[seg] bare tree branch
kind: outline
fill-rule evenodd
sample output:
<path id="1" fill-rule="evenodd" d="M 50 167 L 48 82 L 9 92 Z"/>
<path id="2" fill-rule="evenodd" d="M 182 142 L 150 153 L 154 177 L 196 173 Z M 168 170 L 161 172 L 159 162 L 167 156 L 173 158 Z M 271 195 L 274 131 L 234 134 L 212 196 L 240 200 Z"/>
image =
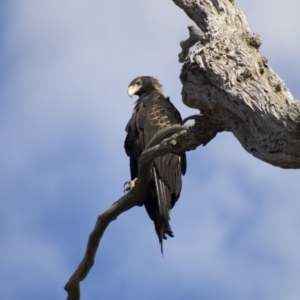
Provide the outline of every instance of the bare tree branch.
<path id="1" fill-rule="evenodd" d="M 250 32 L 246 19 L 236 1 L 232 0 L 173 0 L 199 27 L 205 33 L 206 39 L 205 43 L 201 43 L 187 58 L 181 72 L 181 80 L 183 85 L 182 94 L 183 102 L 190 107 L 198 109 L 223 123 L 226 130 L 232 132 L 247 152 L 270 164 L 284 168 L 300 168 L 300 109 L 299 102 L 295 100 L 283 81 L 267 64 L 267 60 L 263 57 L 259 51 L 261 43 L 259 36 Z"/>
<path id="2" fill-rule="evenodd" d="M 207 116 L 200 116 L 193 126 L 183 126 L 177 125 L 166 128 L 157 133 L 148 144 L 141 156 L 139 160 L 139 176 L 135 188 L 115 202 L 109 208 L 99 215 L 93 231 L 90 233 L 84 257 L 76 270 L 70 278 L 65 287 L 68 294 L 67 300 L 80 300 L 80 281 L 83 281 L 88 274 L 94 263 L 95 256 L 101 239 L 108 225 L 122 213 L 137 205 L 143 205 L 149 182 L 150 167 L 154 158 L 161 155 L 171 152 L 180 154 L 187 150 L 191 150 L 202 144 L 207 144 L 222 128 L 211 122 Z M 203 136 L 198 136 L 199 128 L 203 126 Z"/>
<path id="3" fill-rule="evenodd" d="M 94 228 L 89 237 L 85 254 L 82 261 L 65 286 L 65 289 L 68 293 L 68 300 L 80 300 L 80 281 L 85 279 L 94 263 L 95 256 L 101 239 L 109 223 L 117 218 L 122 213 L 137 205 L 142 205 L 144 201 L 145 195 L 149 182 L 149 175 L 152 162 L 155 157 L 171 152 L 180 154 L 185 151 L 194 149 L 201 144 L 206 145 L 218 132 L 222 131 L 222 127 L 218 124 L 212 123 L 210 117 L 200 115 L 193 126 L 184 126 L 176 125 L 162 130 L 156 134 L 146 147 L 139 160 L 139 175 L 136 187 L 113 204 L 105 211 L 99 215 Z M 199 135 L 200 129 L 202 127 L 202 134 Z"/>

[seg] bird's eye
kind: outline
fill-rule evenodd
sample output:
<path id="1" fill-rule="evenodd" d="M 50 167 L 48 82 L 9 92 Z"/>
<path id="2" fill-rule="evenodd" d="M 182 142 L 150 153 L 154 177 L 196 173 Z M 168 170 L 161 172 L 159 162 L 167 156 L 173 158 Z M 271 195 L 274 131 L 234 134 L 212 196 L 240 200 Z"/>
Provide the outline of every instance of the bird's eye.
<path id="1" fill-rule="evenodd" d="M 141 80 L 137 80 L 136 83 L 137 85 L 141 85 L 142 81 L 141 83 Z"/>

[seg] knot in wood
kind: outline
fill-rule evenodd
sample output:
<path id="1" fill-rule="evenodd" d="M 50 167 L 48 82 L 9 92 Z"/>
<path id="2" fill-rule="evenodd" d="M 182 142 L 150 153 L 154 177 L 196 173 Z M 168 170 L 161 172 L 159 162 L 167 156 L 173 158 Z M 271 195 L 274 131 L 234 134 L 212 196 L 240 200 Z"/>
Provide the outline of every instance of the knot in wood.
<path id="1" fill-rule="evenodd" d="M 252 77 L 252 73 L 247 67 L 245 70 L 241 75 L 242 75 L 244 79 L 248 79 L 248 78 Z"/>
<path id="2" fill-rule="evenodd" d="M 259 49 L 262 43 L 259 35 L 257 34 L 248 33 L 245 38 L 248 45 L 255 48 L 255 49 Z"/>

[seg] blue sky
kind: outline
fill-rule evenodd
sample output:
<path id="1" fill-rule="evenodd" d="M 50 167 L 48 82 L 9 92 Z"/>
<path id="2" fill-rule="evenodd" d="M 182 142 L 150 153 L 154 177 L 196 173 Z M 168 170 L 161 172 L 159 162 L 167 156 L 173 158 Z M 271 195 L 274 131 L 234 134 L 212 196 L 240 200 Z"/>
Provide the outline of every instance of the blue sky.
<path id="1" fill-rule="evenodd" d="M 129 163 L 122 146 L 125 136 L 124 129 L 133 109 L 133 100 L 128 97 L 126 91 L 130 81 L 138 75 L 151 75 L 157 77 L 163 85 L 165 93 L 185 117 L 197 112 L 184 106 L 181 101 L 180 65 L 176 57 L 180 51 L 179 42 L 188 36 L 187 26 L 193 23 L 172 1 L 94 1 L 63 0 L 57 1 L 1 1 L 0 36 L 0 134 L 2 142 L 0 160 L 0 244 L 0 299 L 12 300 L 19 299 L 64 299 L 67 295 L 62 288 L 81 260 L 85 249 L 88 235 L 95 223 L 97 215 L 123 194 L 123 183 L 129 179 Z M 300 174 L 298 170 L 282 170 L 260 161 L 246 153 L 231 133 L 221 133 L 207 146 L 188 153 L 188 170 L 184 179 L 182 195 L 171 215 L 171 224 L 176 238 L 166 240 L 162 258 L 152 223 L 143 208 L 135 208 L 122 215 L 110 225 L 103 238 L 96 259 L 96 263 L 82 285 L 82 299 L 130 299 L 277 300 L 289 300 L 300 299 Z M 261 50 L 271 66 L 285 82 L 296 99 L 300 99 L 299 0 L 239 1 L 243 9 L 252 31 L 260 34 L 263 42 Z"/>

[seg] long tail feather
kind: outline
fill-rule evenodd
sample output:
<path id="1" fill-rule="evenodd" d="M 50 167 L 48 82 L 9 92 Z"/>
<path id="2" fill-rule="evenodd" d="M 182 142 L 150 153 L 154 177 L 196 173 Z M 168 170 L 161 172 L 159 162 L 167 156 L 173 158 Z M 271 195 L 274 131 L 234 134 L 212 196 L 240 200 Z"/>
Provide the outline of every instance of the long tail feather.
<path id="1" fill-rule="evenodd" d="M 155 225 L 156 232 L 158 236 L 162 254 L 163 254 L 163 239 L 166 239 L 168 235 L 172 237 L 174 236 L 170 226 L 169 223 L 169 206 L 168 199 L 166 193 L 166 188 L 164 184 L 161 179 L 157 176 L 157 172 L 153 166 L 153 174 L 155 185 L 157 197 L 158 205 L 158 210 L 156 213 L 155 219 L 153 220 Z"/>

